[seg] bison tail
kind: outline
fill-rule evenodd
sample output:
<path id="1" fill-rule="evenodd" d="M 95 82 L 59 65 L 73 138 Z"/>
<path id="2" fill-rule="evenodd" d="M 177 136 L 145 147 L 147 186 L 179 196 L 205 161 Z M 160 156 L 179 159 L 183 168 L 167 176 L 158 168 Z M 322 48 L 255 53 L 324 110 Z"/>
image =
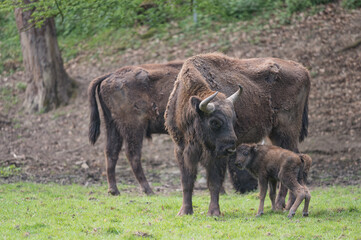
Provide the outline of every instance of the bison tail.
<path id="1" fill-rule="evenodd" d="M 93 80 L 92 81 L 89 85 L 88 90 L 88 98 L 90 109 L 90 114 L 89 133 L 88 133 L 90 144 L 94 145 L 98 138 L 100 134 L 100 119 L 98 107 L 96 99 L 96 95 L 97 89 L 99 93 L 99 87 L 102 81 L 109 77 L 111 75 L 109 74 L 102 76 Z"/>
<path id="2" fill-rule="evenodd" d="M 299 142 L 301 142 L 307 137 L 308 133 L 308 98 L 305 103 L 304 108 L 302 119 L 302 125 L 299 138 Z"/>
<path id="3" fill-rule="evenodd" d="M 311 157 L 305 154 L 299 154 L 300 160 L 301 158 L 302 165 L 302 169 L 300 170 L 300 174 L 303 179 L 304 182 L 307 183 L 307 179 L 309 170 L 312 164 L 312 160 Z"/>

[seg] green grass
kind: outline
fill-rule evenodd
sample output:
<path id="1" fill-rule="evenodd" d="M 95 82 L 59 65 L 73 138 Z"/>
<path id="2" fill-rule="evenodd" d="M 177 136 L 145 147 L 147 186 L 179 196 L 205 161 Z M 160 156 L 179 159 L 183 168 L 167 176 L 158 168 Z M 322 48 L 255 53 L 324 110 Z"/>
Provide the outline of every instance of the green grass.
<path id="1" fill-rule="evenodd" d="M 209 202 L 208 192 L 194 195 L 194 215 L 190 216 L 176 217 L 182 201 L 181 193 L 174 193 L 169 196 L 159 195 L 150 197 L 127 193 L 117 197 L 107 196 L 105 187 L 85 187 L 77 185 L 63 186 L 52 184 L 45 185 L 25 183 L 0 185 L 0 231 L 3 239 L 113 239 L 136 239 L 144 237 L 151 239 L 319 239 L 360 239 L 361 233 L 361 187 L 333 187 L 325 189 L 315 189 L 311 192 L 312 196 L 309 218 L 302 218 L 300 208 L 292 220 L 287 219 L 287 213 L 273 213 L 270 209 L 270 203 L 267 198 L 265 209 L 265 215 L 259 218 L 255 218 L 258 203 L 257 192 L 241 196 L 233 193 L 221 197 L 220 201 L 223 217 L 210 217 L 206 215 Z"/>
<path id="2" fill-rule="evenodd" d="M 8 86 L 2 86 L 4 87 L 0 87 L 0 102 L 2 102 L 4 107 L 4 113 L 7 114 L 10 108 L 18 103 L 19 99 L 18 100 L 18 96 L 16 96 L 16 90 Z"/>

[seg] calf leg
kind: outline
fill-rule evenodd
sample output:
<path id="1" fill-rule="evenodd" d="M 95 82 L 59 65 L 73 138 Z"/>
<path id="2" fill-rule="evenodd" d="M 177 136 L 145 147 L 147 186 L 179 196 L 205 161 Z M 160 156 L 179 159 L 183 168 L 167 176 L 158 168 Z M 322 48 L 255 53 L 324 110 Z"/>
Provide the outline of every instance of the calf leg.
<path id="1" fill-rule="evenodd" d="M 285 198 L 287 194 L 288 189 L 280 182 L 279 183 L 279 189 L 276 199 L 276 207 L 275 205 L 276 210 L 283 210 L 284 207 L 285 209 Z"/>
<path id="2" fill-rule="evenodd" d="M 307 187 L 305 186 L 304 185 L 305 193 L 306 193 L 304 207 L 303 211 L 303 215 L 304 217 L 308 216 L 308 209 L 311 197 L 311 195 Z"/>
<path id="3" fill-rule="evenodd" d="M 227 166 L 221 162 L 220 164 L 213 164 L 207 168 L 207 181 L 211 199 L 210 202 L 208 211 L 208 215 L 213 216 L 218 216 L 221 214 L 219 204 L 219 196 L 225 176 L 226 168 Z"/>
<path id="4" fill-rule="evenodd" d="M 275 202 L 276 194 L 277 181 L 273 180 L 271 180 L 268 182 L 270 191 L 269 190 L 269 195 L 272 205 L 272 210 L 275 211 L 277 210 Z"/>
<path id="5" fill-rule="evenodd" d="M 143 169 L 141 165 L 141 153 L 143 138 L 143 134 L 144 132 L 142 128 L 129 128 L 133 130 L 125 132 L 125 153 L 131 166 L 133 172 L 142 189 L 143 192 L 148 195 L 153 195 L 154 193 L 149 185 L 149 184 L 145 176 Z"/>
<path id="6" fill-rule="evenodd" d="M 296 186 L 295 189 L 292 190 L 293 193 L 296 197 L 296 199 L 289 212 L 288 217 L 291 218 L 293 217 L 297 209 L 303 200 L 304 198 L 305 200 L 306 194 L 304 188 L 300 185 L 298 186 Z"/>
<path id="7" fill-rule="evenodd" d="M 273 144 L 282 148 L 290 150 L 296 153 L 298 153 L 299 152 L 298 147 L 298 135 L 299 131 L 291 130 L 293 129 L 288 129 L 289 127 L 294 125 L 295 124 L 291 122 L 283 122 L 283 121 L 278 124 L 281 125 L 277 128 L 273 129 L 269 137 Z M 276 203 L 277 209 L 281 209 L 286 206 L 285 201 L 285 199 L 287 195 L 287 188 L 283 186 L 281 182 L 280 181 L 280 186 L 276 201 Z M 280 118 L 284 120 L 289 118 Z M 296 135 L 294 134 L 297 133 Z"/>
<path id="8" fill-rule="evenodd" d="M 197 171 L 197 163 L 188 162 L 186 165 L 184 157 L 189 158 L 189 156 L 184 156 L 184 152 L 182 148 L 176 147 L 176 157 L 179 164 L 181 176 L 181 180 L 183 192 L 183 199 L 182 206 L 180 210 L 177 215 L 179 216 L 193 214 L 192 199 L 192 194 L 196 177 Z"/>
<path id="9" fill-rule="evenodd" d="M 260 201 L 257 215 L 256 215 L 257 217 L 261 216 L 264 212 L 264 203 L 267 191 L 267 179 L 260 177 L 258 181 L 259 181 L 259 195 Z"/>
<path id="10" fill-rule="evenodd" d="M 106 125 L 107 135 L 105 152 L 106 162 L 106 168 L 108 187 L 108 192 L 112 195 L 119 195 L 120 193 L 116 185 L 115 170 L 116 165 L 122 145 L 123 139 L 120 135 L 114 123 L 112 122 Z"/>
<path id="11" fill-rule="evenodd" d="M 290 210 L 290 209 L 294 203 L 296 199 L 296 196 L 291 192 L 290 192 L 288 200 L 285 208 L 286 210 Z"/>

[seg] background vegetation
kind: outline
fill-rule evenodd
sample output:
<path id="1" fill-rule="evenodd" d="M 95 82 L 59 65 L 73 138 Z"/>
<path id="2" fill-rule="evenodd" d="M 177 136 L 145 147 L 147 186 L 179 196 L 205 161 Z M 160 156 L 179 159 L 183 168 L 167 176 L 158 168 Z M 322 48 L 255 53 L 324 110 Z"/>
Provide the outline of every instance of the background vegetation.
<path id="1" fill-rule="evenodd" d="M 93 51 L 100 46 L 105 47 L 112 46 L 112 50 L 122 51 L 128 48 L 137 48 L 141 46 L 142 40 L 152 38 L 172 38 L 168 33 L 176 31 L 192 35 L 196 32 L 209 29 L 216 30 L 226 24 L 243 20 L 276 18 L 279 24 L 288 24 L 292 13 L 309 8 L 320 8 L 324 4 L 338 0 L 231 0 L 227 1 L 217 0 L 176 0 L 172 1 L 156 0 L 113 0 L 107 1 L 85 0 L 74 1 L 70 0 L 40 0 L 25 6 L 29 9 L 36 7 L 34 14 L 34 24 L 41 24 L 46 17 L 55 17 L 59 42 L 64 60 L 68 61 L 84 51 Z M 14 7 L 23 7 L 21 0 L 1 0 L 0 5 L 0 72 L 11 73 L 21 66 L 21 50 L 13 12 Z M 346 8 L 351 8 L 361 7 L 360 1 L 354 0 L 342 0 L 341 4 Z M 197 22 L 194 21 L 193 13 L 197 13 Z"/>
<path id="2" fill-rule="evenodd" d="M 181 205 L 181 194 L 177 192 L 147 198 L 134 193 L 127 193 L 128 186 L 122 186 L 122 194 L 119 198 L 106 196 L 106 187 L 61 186 L 54 184 L 43 185 L 24 183 L 0 184 L 0 234 L 5 239 L 18 239 L 27 237 L 37 239 L 83 239 L 91 237 L 101 239 L 131 239 L 142 237 L 161 239 L 169 238 L 204 239 L 236 238 L 303 239 L 359 239 L 361 235 L 360 226 L 361 187 L 332 187 L 324 189 L 317 188 L 312 190 L 310 217 L 301 218 L 301 207 L 293 220 L 289 220 L 286 213 L 272 213 L 268 198 L 266 204 L 266 214 L 260 218 L 254 218 L 258 204 L 257 192 L 241 196 L 231 193 L 221 197 L 221 209 L 224 215 L 218 218 L 206 217 L 209 201 L 208 192 L 196 193 L 194 198 L 195 212 L 194 216 L 175 217 Z M 162 39 L 173 45 L 186 44 L 186 38 L 201 38 L 203 34 L 227 27 L 226 31 L 240 31 L 239 27 L 235 30 L 231 29 L 247 19 L 247 27 L 262 29 L 263 22 L 272 18 L 275 25 L 288 24 L 294 12 L 323 8 L 323 4 L 334 1 L 288 0 L 278 0 L 272 1 L 252 0 L 197 0 L 197 6 L 192 5 L 190 0 L 174 1 L 170 5 L 163 1 L 141 0 L 137 1 L 113 0 L 103 2 L 87 0 L 72 1 L 68 0 L 56 1 L 38 1 L 43 5 L 35 15 L 39 21 L 45 16 L 54 16 L 57 24 L 58 38 L 65 61 L 71 60 L 84 52 L 96 55 L 99 48 L 120 52 L 130 48 L 137 49 L 150 40 Z M 21 67 L 21 51 L 12 6 L 13 1 L 0 1 L 0 73 L 9 74 Z M 37 118 L 42 118 L 45 123 L 55 119 L 54 125 L 68 126 L 67 118 L 75 111 L 70 107 L 54 113 L 44 114 L 28 119 L 33 120 L 33 125 L 13 118 L 13 129 L 22 129 L 15 132 L 22 143 L 10 145 L 15 149 L 21 149 L 28 144 L 27 139 L 33 140 L 32 130 L 29 126 L 40 125 Z M 25 91 L 26 83 L 18 82 L 15 91 L 9 86 L 0 87 L 0 101 L 5 103 L 4 114 L 20 100 L 16 97 Z M 21 174 L 27 166 L 14 164 L 0 168 L 0 178 Z M 359 0 L 341 0 L 341 5 L 345 8 L 350 9 L 361 6 Z M 24 155 L 15 161 L 37 168 L 41 163 L 34 164 Z M 325 85 L 315 85 L 324 92 L 331 84 L 318 78 Z M 334 168 L 331 153 L 327 152 L 327 164 Z M 329 109 L 335 109 L 334 105 L 315 105 L 324 107 L 329 117 Z M 154 2 L 157 6 L 147 9 L 140 5 Z M 193 22 L 193 9 L 197 12 L 197 23 Z M 323 100 L 332 95 L 315 94 Z M 46 143 L 54 140 L 59 134 L 51 132 L 56 137 L 47 139 Z M 349 100 L 342 99 L 341 103 L 351 106 Z M 332 180 L 322 177 L 322 180 L 334 185 Z M 346 88 L 338 82 L 330 82 L 334 85 Z M 59 147 L 57 153 L 61 153 L 67 150 Z M 44 150 L 39 156 L 49 156 Z M 333 112 L 333 117 L 344 115 Z M 341 122 L 336 117 L 330 121 Z M 82 143 L 80 136 L 75 143 Z M 87 109 L 80 114 L 84 118 Z M 242 31 L 247 31 L 246 27 L 242 25 Z M 49 171 L 49 175 L 55 175 L 54 171 Z M 328 62 L 317 67 L 323 68 Z M 61 165 L 55 160 L 53 165 Z M 33 130 L 41 132 L 40 127 Z M 350 158 L 343 161 L 354 161 Z M 347 69 L 349 65 L 341 65 Z M 320 115 L 320 119 L 326 119 Z M 80 124 L 75 126 L 81 128 Z"/>

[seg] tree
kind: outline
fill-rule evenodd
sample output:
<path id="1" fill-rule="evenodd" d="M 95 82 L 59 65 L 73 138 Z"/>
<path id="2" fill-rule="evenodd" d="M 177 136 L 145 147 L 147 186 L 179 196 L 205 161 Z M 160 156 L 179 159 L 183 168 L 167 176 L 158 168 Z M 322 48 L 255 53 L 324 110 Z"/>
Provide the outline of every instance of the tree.
<path id="1" fill-rule="evenodd" d="M 45 111 L 53 109 L 62 104 L 68 103 L 73 90 L 75 86 L 74 81 L 69 77 L 64 68 L 62 58 L 59 49 L 57 40 L 54 20 L 52 17 L 44 19 L 40 27 L 33 25 L 32 17 L 35 7 L 31 9 L 15 8 L 15 14 L 17 27 L 20 35 L 20 40 L 22 49 L 25 74 L 28 83 L 26 91 L 26 99 L 24 103 L 25 108 L 30 112 Z M 35 1 L 24 0 L 25 5 Z"/>

